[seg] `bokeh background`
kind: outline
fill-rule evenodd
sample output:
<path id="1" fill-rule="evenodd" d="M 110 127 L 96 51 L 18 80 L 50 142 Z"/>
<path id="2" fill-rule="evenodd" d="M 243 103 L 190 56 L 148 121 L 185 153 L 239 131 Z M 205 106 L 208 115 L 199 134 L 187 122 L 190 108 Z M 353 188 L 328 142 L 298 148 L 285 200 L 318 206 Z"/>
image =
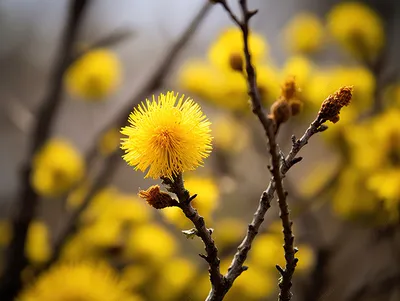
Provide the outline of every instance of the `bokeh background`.
<path id="1" fill-rule="evenodd" d="M 229 58 L 241 47 L 238 33 L 224 10 L 218 5 L 211 5 L 184 43 L 183 47 L 169 53 L 206 1 L 197 0 L 109 1 L 90 1 L 84 11 L 73 48 L 73 54 L 82 54 L 64 73 L 60 106 L 51 125 L 51 137 L 64 139 L 51 141 L 35 160 L 39 173 L 31 179 L 40 198 L 25 249 L 29 262 L 22 274 L 23 284 L 35 283 L 35 271 L 46 266 L 54 251 L 52 247 L 69 224 L 70 218 L 104 169 L 109 176 L 95 192 L 88 207 L 76 221 L 78 231 L 67 240 L 59 258 L 61 262 L 89 262 L 89 268 L 104 261 L 118 272 L 135 300 L 204 300 L 209 288 L 206 264 L 196 255 L 204 249 L 198 239 L 186 239 L 181 231 L 192 227 L 176 210 L 157 211 L 137 197 L 137 192 L 159 182 L 143 178 L 144 174 L 126 165 L 117 151 L 121 119 L 139 102 L 152 95 L 172 90 L 191 96 L 199 103 L 213 124 L 214 150 L 202 168 L 185 174 L 187 189 L 199 195 L 194 204 L 213 231 L 222 261 L 222 268 L 226 269 L 256 208 L 260 195 L 270 181 L 268 152 L 262 129 L 248 108 L 245 83 L 240 72 L 230 69 Z M 300 154 L 305 158 L 290 171 L 285 181 L 294 223 L 299 265 L 294 277 L 294 300 L 398 300 L 400 296 L 400 237 L 399 233 L 400 191 L 400 102 L 399 59 L 400 5 L 395 1 L 260 1 L 253 0 L 249 5 L 260 10 L 251 23 L 255 40 L 250 45 L 254 50 L 264 103 L 268 108 L 279 96 L 282 83 L 293 75 L 300 90 L 296 97 L 303 105 L 301 112 L 280 127 L 278 142 L 284 153 L 290 150 L 292 133 L 299 137 L 315 117 L 324 98 L 343 85 L 354 85 L 354 103 L 344 110 L 340 121 L 312 139 Z M 71 1 L 4 1 L 0 3 L 0 126 L 2 146 L 0 150 L 0 232 L 1 268 L 7 265 L 6 249 L 12 235 L 10 224 L 19 204 L 18 193 L 21 189 L 21 166 L 26 160 L 39 110 L 54 81 L 54 72 Z M 277 206 L 274 201 L 262 231 L 255 242 L 248 261 L 249 270 L 238 279 L 226 300 L 275 300 L 277 295 L 278 273 L 273 266 L 284 262 Z M 154 75 L 172 55 L 173 60 L 153 89 Z M 95 290 L 96 284 L 90 282 L 80 291 Z M 228 1 L 237 12 L 237 1 Z M 53 287 L 54 301 L 60 293 Z M 105 40 L 103 47 L 93 47 Z"/>

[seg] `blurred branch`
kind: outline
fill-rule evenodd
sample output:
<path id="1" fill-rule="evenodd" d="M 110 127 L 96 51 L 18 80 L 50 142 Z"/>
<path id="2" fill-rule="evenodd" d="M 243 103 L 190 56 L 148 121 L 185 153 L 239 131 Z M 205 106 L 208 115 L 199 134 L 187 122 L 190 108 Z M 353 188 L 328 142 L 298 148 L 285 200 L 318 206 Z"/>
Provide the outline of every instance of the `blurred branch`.
<path id="1" fill-rule="evenodd" d="M 21 181 L 20 195 L 16 204 L 17 211 L 12 220 L 13 237 L 7 251 L 5 262 L 6 265 L 3 272 L 0 283 L 0 295 L 4 301 L 13 300 L 21 286 L 21 273 L 27 265 L 27 260 L 25 257 L 25 244 L 29 226 L 36 213 L 36 209 L 39 197 L 31 185 L 32 165 L 32 161 L 35 154 L 43 145 L 50 135 L 51 126 L 61 102 L 63 74 L 70 60 L 71 55 L 78 28 L 81 22 L 83 13 L 88 2 L 87 0 L 76 0 L 71 1 L 67 23 L 62 40 L 57 60 L 55 64 L 48 92 L 39 110 L 37 117 L 37 122 L 31 137 L 30 147 L 28 156 L 22 170 Z"/>
<path id="2" fill-rule="evenodd" d="M 100 134 L 96 137 L 95 142 L 87 155 L 88 169 L 99 154 L 97 147 L 98 141 L 106 130 L 113 127 L 121 127 L 126 123 L 132 108 L 161 86 L 171 67 L 177 58 L 180 52 L 191 38 L 207 15 L 212 5 L 207 2 L 195 16 L 178 40 L 173 44 L 162 60 L 161 64 L 150 78 L 148 82 L 131 100 L 126 106 L 121 109 L 119 113 Z M 107 156 L 97 176 L 93 181 L 93 185 L 81 204 L 71 216 L 65 226 L 65 227 L 55 243 L 52 257 L 38 273 L 42 272 L 52 265 L 58 259 L 65 244 L 76 231 L 81 213 L 89 206 L 94 195 L 103 187 L 108 184 L 113 175 L 116 171 L 121 158 L 121 150 L 116 150 Z"/>
<path id="3" fill-rule="evenodd" d="M 191 202 L 197 195 L 190 196 L 189 191 L 185 189 L 182 174 L 179 175 L 175 176 L 173 181 L 167 178 L 162 178 L 164 184 L 169 187 L 169 191 L 175 193 L 179 200 L 179 206 L 187 218 L 192 222 L 196 229 L 196 235 L 200 237 L 205 245 L 206 255 L 202 254 L 199 255 L 209 263 L 209 269 L 210 279 L 212 287 L 211 292 L 219 292 L 225 285 L 225 279 L 220 272 L 220 260 L 218 257 L 218 250 L 212 237 L 212 229 L 208 229 L 205 224 L 204 218 L 198 214 L 197 210 L 191 205 Z M 223 298 L 223 294 L 219 297 Z"/>
<path id="4" fill-rule="evenodd" d="M 97 48 L 108 47 L 116 45 L 127 39 L 132 36 L 132 34 L 135 32 L 131 29 L 127 28 L 121 28 L 116 30 L 109 35 L 102 38 L 85 48 L 79 51 L 71 57 L 70 64 L 84 55 L 90 51 Z"/>

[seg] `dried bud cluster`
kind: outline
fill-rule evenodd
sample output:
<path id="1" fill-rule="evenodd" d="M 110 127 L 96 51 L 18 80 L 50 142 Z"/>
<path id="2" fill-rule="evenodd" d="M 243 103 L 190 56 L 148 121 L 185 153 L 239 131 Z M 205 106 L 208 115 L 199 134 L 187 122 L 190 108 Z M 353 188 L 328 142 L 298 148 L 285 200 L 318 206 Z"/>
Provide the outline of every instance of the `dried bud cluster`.
<path id="1" fill-rule="evenodd" d="M 271 109 L 271 116 L 277 124 L 278 125 L 285 122 L 292 116 L 296 116 L 302 111 L 303 105 L 302 101 L 297 98 L 297 93 L 299 90 L 297 87 L 294 77 L 289 77 L 282 86 L 281 95 L 279 99 L 272 104 Z"/>
<path id="2" fill-rule="evenodd" d="M 339 116 L 341 108 L 349 105 L 352 96 L 353 86 L 343 86 L 338 90 L 334 93 L 330 95 L 326 98 L 322 104 L 318 114 L 319 118 L 323 120 L 328 120 L 332 122 L 332 123 L 336 123 L 340 118 Z"/>
<path id="3" fill-rule="evenodd" d="M 289 102 L 286 99 L 280 98 L 272 104 L 271 109 L 271 113 L 272 117 L 276 123 L 278 125 L 285 122 L 290 118 L 291 114 L 291 110 Z"/>
<path id="4" fill-rule="evenodd" d="M 172 198 L 169 194 L 160 190 L 160 186 L 159 185 L 156 185 L 152 186 L 146 190 L 141 190 L 138 194 L 141 198 L 145 199 L 148 204 L 156 209 L 162 209 L 168 207 L 177 206 L 178 202 Z"/>
<path id="5" fill-rule="evenodd" d="M 229 58 L 229 63 L 231 68 L 235 71 L 242 72 L 243 70 L 243 59 L 241 55 L 237 53 L 233 53 Z"/>

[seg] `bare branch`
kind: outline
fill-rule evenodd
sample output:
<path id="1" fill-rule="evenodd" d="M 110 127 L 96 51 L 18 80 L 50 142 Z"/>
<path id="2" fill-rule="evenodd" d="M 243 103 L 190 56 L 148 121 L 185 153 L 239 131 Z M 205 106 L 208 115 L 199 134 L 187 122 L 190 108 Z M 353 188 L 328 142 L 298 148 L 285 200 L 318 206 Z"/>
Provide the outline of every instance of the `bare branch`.
<path id="1" fill-rule="evenodd" d="M 12 224 L 13 230 L 13 237 L 7 251 L 7 256 L 4 262 L 6 263 L 0 283 L 0 295 L 4 301 L 13 300 L 21 287 L 21 273 L 27 265 L 27 260 L 25 256 L 25 244 L 30 223 L 34 218 L 39 197 L 31 185 L 32 161 L 35 154 L 43 145 L 50 135 L 51 127 L 56 113 L 61 103 L 62 95 L 62 90 L 63 74 L 69 63 L 78 29 L 81 22 L 83 13 L 89 1 L 85 0 L 79 1 L 71 1 L 69 12 L 68 19 L 62 39 L 59 55 L 55 64 L 48 92 L 38 112 L 36 125 L 32 134 L 32 138 L 28 157 L 22 169 L 20 195 L 16 205 L 17 212 L 13 218 Z"/>
<path id="2" fill-rule="evenodd" d="M 167 178 L 163 178 L 163 183 L 169 187 L 168 190 L 176 194 L 179 200 L 179 206 L 185 215 L 194 225 L 197 231 L 196 235 L 202 239 L 205 247 L 206 255 L 201 254 L 199 255 L 208 262 L 209 266 L 210 279 L 213 291 L 217 292 L 224 288 L 225 284 L 225 279 L 220 272 L 220 260 L 218 257 L 218 250 L 212 237 L 212 230 L 206 227 L 204 219 L 191 204 L 190 200 L 192 199 L 189 192 L 185 189 L 183 179 L 181 173 L 175 177 L 173 181 Z"/>

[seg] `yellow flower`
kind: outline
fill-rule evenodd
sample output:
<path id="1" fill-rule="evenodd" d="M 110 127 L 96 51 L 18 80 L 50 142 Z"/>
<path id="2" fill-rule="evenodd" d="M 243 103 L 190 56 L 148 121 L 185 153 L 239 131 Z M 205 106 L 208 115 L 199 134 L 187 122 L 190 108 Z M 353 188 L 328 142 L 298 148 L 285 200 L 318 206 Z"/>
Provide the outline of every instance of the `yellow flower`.
<path id="1" fill-rule="evenodd" d="M 179 296 L 187 287 L 193 281 L 196 274 L 196 268 L 191 261 L 181 258 L 172 258 L 167 261 L 160 267 L 161 271 L 156 280 L 156 282 L 152 284 L 153 288 L 151 294 L 151 300 L 165 301 L 169 301 L 176 300 Z M 168 288 L 168 292 L 166 294 L 166 288 Z"/>
<path id="2" fill-rule="evenodd" d="M 246 226 L 244 222 L 239 219 L 235 218 L 224 218 L 224 219 L 217 221 L 216 229 L 214 233 L 216 243 L 218 246 L 218 248 L 222 250 L 226 248 L 231 248 L 237 246 L 240 240 L 244 237 L 246 230 Z"/>
<path id="3" fill-rule="evenodd" d="M 236 280 L 231 288 L 227 294 L 224 300 L 231 301 L 241 300 L 254 301 L 263 299 L 270 295 L 275 291 L 276 287 L 277 280 L 276 275 L 259 267 L 257 263 L 253 262 L 252 264 L 249 264 L 249 269 L 241 274 Z M 264 260 L 267 258 L 269 257 L 265 257 Z"/>
<path id="4" fill-rule="evenodd" d="M 121 282 L 115 271 L 105 264 L 93 264 L 85 263 L 69 264 L 65 263 L 56 265 L 39 277 L 33 285 L 27 287 L 17 299 L 19 301 L 35 301 L 39 300 L 43 301 L 66 300 L 93 301 L 130 301 L 137 300 L 132 298 L 124 283 Z"/>
<path id="5" fill-rule="evenodd" d="M 33 221 L 29 227 L 26 245 L 25 250 L 26 255 L 30 262 L 37 264 L 43 263 L 47 261 L 51 254 L 51 249 L 48 230 L 46 226 L 43 222 L 37 221 Z"/>
<path id="6" fill-rule="evenodd" d="M 261 98 L 264 104 L 271 104 L 277 99 L 280 94 L 280 87 L 279 74 L 277 70 L 273 66 L 269 65 L 262 65 L 256 66 L 257 76 L 257 84 Z M 245 98 L 243 101 L 247 106 L 247 111 L 251 112 L 250 111 L 248 103 L 249 97 L 247 93 L 247 85 L 245 91 L 246 93 Z"/>
<path id="7" fill-rule="evenodd" d="M 124 250 L 124 258 L 130 260 L 134 259 L 140 262 L 146 262 L 158 265 L 170 259 L 176 252 L 178 248 L 177 244 L 173 237 L 165 228 L 160 226 L 153 222 L 153 223 L 138 226 L 131 232 L 126 241 L 126 246 Z"/>
<path id="8" fill-rule="evenodd" d="M 277 236 L 278 233 L 264 234 L 259 236 L 253 243 L 252 250 L 250 254 L 249 261 L 255 263 L 259 266 L 267 269 L 274 270 L 277 263 L 281 266 L 285 266 L 284 250 L 282 246 L 283 244 L 283 238 L 282 229 Z M 309 246 L 301 243 L 298 247 L 299 251 L 295 254 L 299 261 L 296 268 L 296 271 L 301 272 L 307 271 L 313 265 L 314 261 L 314 254 L 312 250 Z"/>
<path id="9" fill-rule="evenodd" d="M 122 138 L 121 147 L 125 152 L 124 159 L 137 170 L 145 171 L 148 170 L 146 177 L 158 178 L 163 176 L 171 178 L 172 176 L 185 171 L 193 170 L 200 165 L 202 165 L 203 159 L 209 156 L 212 148 L 211 146 L 210 123 L 202 112 L 200 106 L 188 97 L 185 101 L 183 95 L 178 99 L 178 95 L 168 91 L 168 93 L 159 95 L 156 102 L 154 95 L 152 103 L 148 100 L 133 111 L 129 118 L 130 125 L 122 129 L 121 133 L 129 137 Z"/>
<path id="10" fill-rule="evenodd" d="M 243 51 L 243 38 L 241 30 L 236 27 L 232 28 L 228 28 L 222 32 L 210 47 L 208 54 L 209 61 L 223 70 L 236 71 L 241 71 L 245 69 L 245 63 Z M 253 62 L 255 64 L 261 63 L 268 52 L 268 46 L 264 38 L 255 33 L 249 33 L 249 47 Z"/>
<path id="11" fill-rule="evenodd" d="M 375 196 L 369 191 L 366 188 L 365 176 L 354 167 L 350 167 L 343 171 L 337 188 L 335 190 L 334 198 L 332 199 L 334 212 L 343 218 L 358 221 L 363 221 L 369 223 L 387 223 L 388 217 L 386 213 L 380 209 L 381 206 Z"/>
<path id="12" fill-rule="evenodd" d="M 232 152 L 237 153 L 243 150 L 248 144 L 250 139 L 249 134 L 245 125 L 241 123 L 229 114 L 220 114 L 215 120 L 212 125 L 213 132 L 214 136 L 214 141 L 215 147 L 220 149 L 223 151 L 230 153 Z"/>
<path id="13" fill-rule="evenodd" d="M 210 221 L 213 213 L 219 205 L 219 191 L 214 179 L 210 177 L 189 176 L 185 180 L 185 188 L 192 194 L 197 194 L 198 196 L 192 201 L 192 205 L 198 210 L 199 214 L 203 216 L 205 220 Z M 167 207 L 162 210 L 162 215 L 170 222 L 181 228 L 193 226 L 183 214 L 181 209 L 176 207 Z"/>
<path id="14" fill-rule="evenodd" d="M 82 179 L 84 172 L 84 163 L 82 157 L 68 141 L 54 138 L 48 141 L 39 151 L 35 156 L 33 162 L 33 170 L 31 180 L 32 185 L 37 193 L 43 196 L 50 197 L 54 197 L 59 196 L 66 192 Z"/>
<path id="15" fill-rule="evenodd" d="M 347 2 L 338 4 L 332 8 L 327 17 L 328 27 L 332 35 L 341 46 L 350 53 L 355 56 L 369 61 L 375 58 L 379 53 L 383 47 L 385 42 L 385 35 L 382 21 L 380 18 L 372 9 L 360 2 Z"/>
<path id="16" fill-rule="evenodd" d="M 111 51 L 104 49 L 96 49 L 85 54 L 80 58 L 78 59 L 67 69 L 64 80 L 68 91 L 74 95 L 87 100 L 100 100 L 105 98 L 111 94 L 117 87 L 120 82 L 121 72 L 121 67 L 118 58 Z"/>
<path id="17" fill-rule="evenodd" d="M 400 169 L 389 169 L 389 170 L 374 174 L 370 176 L 367 182 L 367 188 L 375 192 L 378 198 L 382 199 L 384 205 L 387 212 L 396 216 L 396 220 L 399 216 L 399 212 L 398 207 L 400 203 L 400 185 L 397 184 L 400 183 Z"/>
<path id="18" fill-rule="evenodd" d="M 281 75 L 282 81 L 290 76 L 294 76 L 297 84 L 298 84 L 301 90 L 307 89 L 309 79 L 311 75 L 314 68 L 313 63 L 307 58 L 303 56 L 299 55 L 295 55 L 288 58 L 282 68 Z"/>
<path id="19" fill-rule="evenodd" d="M 105 156 L 110 154 L 118 148 L 121 136 L 119 130 L 115 128 L 112 128 L 108 130 L 101 136 L 98 146 L 98 148 L 100 153 Z"/>
<path id="20" fill-rule="evenodd" d="M 323 25 L 319 18 L 315 15 L 308 12 L 304 12 L 297 15 L 289 21 L 284 30 L 285 43 L 288 50 L 294 53 L 312 53 L 318 51 L 322 47 L 324 35 Z"/>

